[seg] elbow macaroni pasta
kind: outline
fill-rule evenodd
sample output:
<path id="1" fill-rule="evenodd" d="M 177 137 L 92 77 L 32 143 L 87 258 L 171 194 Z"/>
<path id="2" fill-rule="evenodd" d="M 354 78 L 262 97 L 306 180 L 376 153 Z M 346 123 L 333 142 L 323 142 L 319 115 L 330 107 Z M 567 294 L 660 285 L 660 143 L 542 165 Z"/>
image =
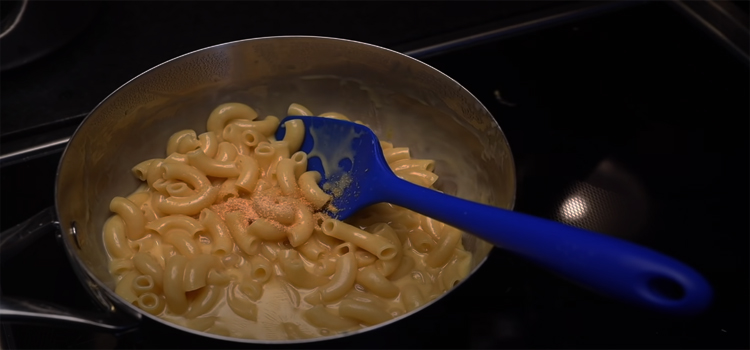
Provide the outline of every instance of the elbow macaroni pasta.
<path id="1" fill-rule="evenodd" d="M 413 311 L 444 293 L 469 274 L 471 257 L 461 243 L 461 232 L 432 219 L 385 202 L 367 207 L 344 222 L 328 218 L 323 211 L 333 198 L 320 187 L 321 174 L 307 170 L 308 154 L 298 151 L 306 135 L 302 121 L 287 121 L 284 140 L 273 138 L 281 120 L 273 115 L 259 120 L 255 109 L 240 103 L 220 104 L 208 117 L 205 132 L 199 134 L 194 130 L 178 130 L 166 142 L 164 158 L 146 160 L 133 166 L 131 173 L 144 183 L 134 192 L 113 198 L 109 204 L 113 215 L 105 222 L 102 231 L 105 248 L 110 258 L 108 269 L 117 282 L 115 292 L 126 301 L 152 315 L 195 330 L 234 337 L 270 340 L 297 339 L 332 335 L 374 325 Z M 381 141 L 385 158 L 396 176 L 431 189 L 437 179 L 434 160 L 412 159 L 409 149 Z M 314 115 L 306 107 L 292 103 L 287 115 Z M 328 111 L 319 117 L 349 120 L 345 115 Z"/>

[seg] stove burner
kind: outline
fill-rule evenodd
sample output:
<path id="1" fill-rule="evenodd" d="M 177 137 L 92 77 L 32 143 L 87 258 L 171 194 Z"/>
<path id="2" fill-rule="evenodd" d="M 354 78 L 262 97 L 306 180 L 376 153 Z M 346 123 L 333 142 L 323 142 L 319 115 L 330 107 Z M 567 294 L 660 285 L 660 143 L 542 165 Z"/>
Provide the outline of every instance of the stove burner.
<path id="1" fill-rule="evenodd" d="M 18 0 L 2 1 L 2 31 L 0 35 L 0 44 L 3 48 L 0 52 L 0 71 L 9 70 L 31 62 L 49 54 L 66 44 L 84 29 L 93 18 L 99 6 L 98 2 L 63 2 Z"/>

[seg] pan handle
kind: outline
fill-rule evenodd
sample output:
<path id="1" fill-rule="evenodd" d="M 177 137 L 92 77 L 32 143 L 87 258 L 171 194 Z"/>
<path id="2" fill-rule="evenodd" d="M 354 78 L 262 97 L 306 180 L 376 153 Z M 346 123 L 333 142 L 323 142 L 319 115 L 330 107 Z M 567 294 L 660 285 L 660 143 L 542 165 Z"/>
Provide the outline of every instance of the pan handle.
<path id="1" fill-rule="evenodd" d="M 42 324 L 59 327 L 82 329 L 120 334 L 135 330 L 139 324 L 138 320 L 119 313 L 104 313 L 88 312 L 70 309 L 59 305 L 33 300 L 25 300 L 3 296 L 0 300 L 0 318 L 5 323 L 38 325 Z"/>
<path id="2" fill-rule="evenodd" d="M 74 310 L 63 306 L 41 301 L 17 298 L 4 295 L 0 295 L 0 319 L 4 323 L 42 325 L 80 329 L 88 329 L 102 332 L 123 333 L 136 329 L 139 325 L 140 317 L 134 317 L 121 311 L 111 310 L 100 312 Z M 22 251 L 31 244 L 44 235 L 59 229 L 59 222 L 57 221 L 54 207 L 49 207 L 21 223 L 5 231 L 0 232 L 0 262 L 4 262 Z"/>
<path id="3" fill-rule="evenodd" d="M 44 235 L 55 230 L 59 229 L 59 222 L 57 221 L 54 207 L 48 207 L 25 221 L 15 226 L 0 233 L 0 262 L 4 262 L 17 254 L 39 238 Z"/>

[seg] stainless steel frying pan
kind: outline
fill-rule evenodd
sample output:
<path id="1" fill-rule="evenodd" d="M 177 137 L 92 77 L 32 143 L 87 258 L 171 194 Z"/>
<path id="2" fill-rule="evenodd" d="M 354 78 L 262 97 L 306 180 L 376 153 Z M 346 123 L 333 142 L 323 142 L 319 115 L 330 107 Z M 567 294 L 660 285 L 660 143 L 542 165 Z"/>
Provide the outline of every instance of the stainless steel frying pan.
<path id="1" fill-rule="evenodd" d="M 251 343 L 295 343 L 349 336 L 389 325 L 420 310 L 415 310 L 389 322 L 344 335 L 303 340 L 271 341 L 232 338 L 194 331 L 149 315 L 114 294 L 114 281 L 108 272 L 101 231 L 105 219 L 110 215 L 108 204 L 112 197 L 129 194 L 139 185 L 129 169 L 142 160 L 162 156 L 168 137 L 177 130 L 190 128 L 203 133 L 207 116 L 216 105 L 230 101 L 246 103 L 263 115 L 283 116 L 290 102 L 301 103 L 315 112 L 337 111 L 369 124 L 382 139 L 411 148 L 413 156 L 436 159 L 436 172 L 441 178 L 436 185 L 447 193 L 471 200 L 506 208 L 513 207 L 516 184 L 513 159 L 504 134 L 486 108 L 471 94 L 456 82 L 433 68 L 410 57 L 373 45 L 332 38 L 286 36 L 243 40 L 210 47 L 181 56 L 148 70 L 119 88 L 96 107 L 80 126 L 67 146 L 58 168 L 55 206 L 2 234 L 1 248 L 4 260 L 50 228 L 59 230 L 65 251 L 81 282 L 103 309 L 101 314 L 91 315 L 37 302 L 7 298 L 1 300 L 0 316 L 4 322 L 54 322 L 61 325 L 91 327 L 120 332 L 137 327 L 139 320 L 145 317 L 184 331 L 212 338 Z M 473 253 L 472 273 L 482 265 L 493 246 L 472 236 L 464 235 L 464 246 Z"/>

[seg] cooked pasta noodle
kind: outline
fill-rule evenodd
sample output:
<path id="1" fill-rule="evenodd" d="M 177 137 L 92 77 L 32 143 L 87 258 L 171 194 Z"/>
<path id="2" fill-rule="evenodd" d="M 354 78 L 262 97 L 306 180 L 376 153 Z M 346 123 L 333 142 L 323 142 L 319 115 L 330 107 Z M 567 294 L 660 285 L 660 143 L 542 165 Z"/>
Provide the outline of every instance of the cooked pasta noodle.
<path id="1" fill-rule="evenodd" d="M 198 331 L 236 337 L 268 340 L 295 339 L 333 335 L 381 323 L 424 306 L 467 276 L 472 255 L 463 248 L 460 231 L 417 213 L 386 203 L 370 206 L 343 222 L 324 215 L 334 193 L 320 188 L 321 174 L 307 170 L 308 154 L 298 150 L 305 136 L 305 126 L 299 119 L 285 123 L 286 135 L 282 141 L 273 137 L 281 122 L 275 115 L 259 119 L 256 110 L 242 103 L 227 103 L 217 106 L 208 117 L 205 131 L 178 130 L 166 141 L 164 158 L 148 159 L 132 167 L 131 173 L 143 183 L 134 193 L 114 197 L 109 204 L 113 215 L 106 221 L 101 234 L 110 260 L 108 268 L 117 282 L 115 293 L 145 312 Z M 430 189 L 437 179 L 434 160 L 411 158 L 410 149 L 381 141 L 384 157 L 396 175 Z M 286 115 L 314 115 L 306 107 L 292 103 Z M 326 112 L 319 117 L 348 120 L 342 113 Z"/>

